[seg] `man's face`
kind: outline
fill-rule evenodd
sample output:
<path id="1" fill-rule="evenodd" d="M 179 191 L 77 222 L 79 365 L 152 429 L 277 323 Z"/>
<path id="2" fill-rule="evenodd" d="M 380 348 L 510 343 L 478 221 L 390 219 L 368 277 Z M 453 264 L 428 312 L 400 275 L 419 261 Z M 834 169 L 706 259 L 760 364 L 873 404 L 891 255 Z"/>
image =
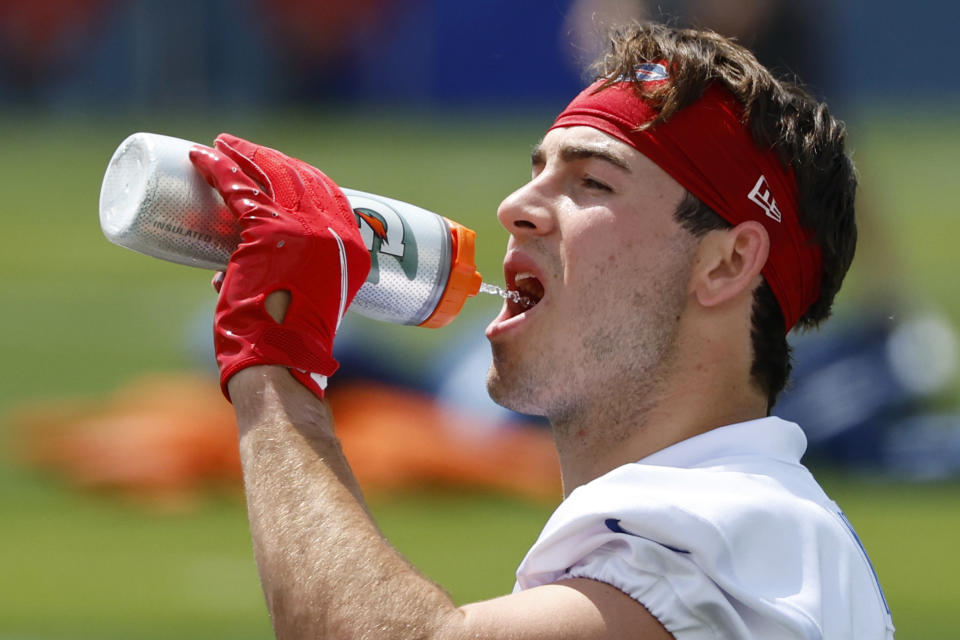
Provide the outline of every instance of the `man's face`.
<path id="1" fill-rule="evenodd" d="M 642 401 L 644 394 L 668 368 L 687 295 L 687 287 L 696 240 L 673 219 L 685 189 L 637 150 L 589 126 L 551 130 L 534 151 L 532 180 L 505 199 L 497 212 L 502 225 L 511 233 L 504 262 L 506 285 L 538 301 L 531 309 L 509 301 L 486 330 L 494 355 L 487 386 L 494 400 L 514 410 L 560 420 L 586 410 L 594 403 Z"/>

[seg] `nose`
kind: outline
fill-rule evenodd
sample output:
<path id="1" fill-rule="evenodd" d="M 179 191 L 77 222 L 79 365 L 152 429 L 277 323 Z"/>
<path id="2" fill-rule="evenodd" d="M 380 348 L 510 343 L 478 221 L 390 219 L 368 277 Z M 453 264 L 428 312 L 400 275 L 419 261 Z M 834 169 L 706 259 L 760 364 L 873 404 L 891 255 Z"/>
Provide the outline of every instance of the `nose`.
<path id="1" fill-rule="evenodd" d="M 538 192 L 535 181 L 531 181 L 518 189 L 504 199 L 499 206 L 497 214 L 500 223 L 510 234 L 518 237 L 542 235 L 550 233 L 554 229 L 555 220 L 551 211 L 548 200 L 544 195 Z"/>

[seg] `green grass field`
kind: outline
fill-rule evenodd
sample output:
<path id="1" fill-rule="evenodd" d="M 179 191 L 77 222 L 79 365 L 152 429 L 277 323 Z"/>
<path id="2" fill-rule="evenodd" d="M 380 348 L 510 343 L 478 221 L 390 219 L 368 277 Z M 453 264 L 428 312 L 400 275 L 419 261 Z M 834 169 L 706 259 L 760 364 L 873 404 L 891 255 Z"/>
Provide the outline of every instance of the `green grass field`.
<path id="1" fill-rule="evenodd" d="M 0 392 L 0 417 L 24 402 L 101 396 L 138 373 L 185 370 L 198 366 L 185 344 L 191 323 L 213 303 L 206 273 L 153 260 L 110 245 L 101 236 L 95 215 L 100 180 L 109 155 L 125 135 L 141 129 L 207 141 L 222 129 L 286 150 L 320 166 L 342 184 L 409 200 L 457 219 L 479 231 L 480 270 L 498 280 L 505 237 L 493 214 L 501 197 L 526 179 L 530 147 L 548 122 L 546 117 L 504 119 L 500 128 L 466 128 L 454 117 L 426 124 L 424 117 L 371 113 L 357 115 L 296 113 L 206 121 L 150 116 L 85 121 L 41 119 L 22 113 L 0 114 L 0 216 L 4 246 L 0 254 L 0 355 L 4 362 Z M 210 496 L 197 511 L 162 515 L 126 505 L 107 496 L 79 494 L 55 479 L 16 465 L 6 446 L 0 460 L 0 639 L 147 638 L 268 638 L 271 634 L 255 573 L 242 502 L 235 496 Z M 937 307 L 960 326 L 960 297 L 956 292 L 955 238 L 960 237 L 960 219 L 953 213 L 960 198 L 955 159 L 960 142 L 960 117 L 933 114 L 910 123 L 880 114 L 867 114 L 851 126 L 873 224 L 843 303 L 849 305 L 872 291 L 899 291 L 909 307 Z M 960 573 L 960 558 L 952 549 L 960 521 L 960 484 L 909 485 L 882 478 L 859 478 L 834 470 L 823 475 L 825 487 L 850 515 L 881 576 L 902 639 L 957 638 L 953 603 L 960 593 L 952 578 Z M 438 491 L 372 496 L 373 511 L 386 534 L 403 553 L 461 602 L 495 596 L 511 589 L 513 570 L 554 506 L 491 495 Z M 466 321 L 460 320 L 450 329 L 435 331 L 384 326 L 382 330 L 419 355 L 445 344 Z M 491 304 L 470 302 L 467 314 L 490 315 Z M 956 407 L 960 389 L 956 384 L 941 402 Z"/>

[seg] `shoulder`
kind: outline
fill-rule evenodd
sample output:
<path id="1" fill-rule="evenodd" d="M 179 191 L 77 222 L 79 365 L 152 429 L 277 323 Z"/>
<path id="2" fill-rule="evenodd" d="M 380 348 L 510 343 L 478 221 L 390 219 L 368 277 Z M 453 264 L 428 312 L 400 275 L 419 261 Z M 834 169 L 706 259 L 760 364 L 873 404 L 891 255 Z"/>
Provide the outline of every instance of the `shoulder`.
<path id="1" fill-rule="evenodd" d="M 675 636 L 697 637 L 682 633 L 681 628 L 709 627 L 738 631 L 737 637 L 764 637 L 794 637 L 784 632 L 788 628 L 799 637 L 819 637 L 825 620 L 874 590 L 861 552 L 839 511 L 800 462 L 729 455 L 692 468 L 644 464 L 627 464 L 575 490 L 553 515 L 518 571 L 518 586 L 522 588 L 571 576 L 597 579 L 612 584 L 645 605 Z M 818 571 L 814 567 L 832 567 L 835 572 Z"/>

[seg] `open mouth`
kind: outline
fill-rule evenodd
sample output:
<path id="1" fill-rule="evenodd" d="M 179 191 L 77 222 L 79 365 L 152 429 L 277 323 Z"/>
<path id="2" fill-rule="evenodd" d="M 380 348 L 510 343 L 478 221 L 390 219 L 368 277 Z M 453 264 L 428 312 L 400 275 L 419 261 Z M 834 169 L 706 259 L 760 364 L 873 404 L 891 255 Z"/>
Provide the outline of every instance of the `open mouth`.
<path id="1" fill-rule="evenodd" d="M 512 317 L 529 310 L 538 304 L 544 296 L 544 288 L 541 282 L 530 272 L 518 272 L 512 277 L 512 282 L 508 281 L 508 293 L 507 306 Z"/>

